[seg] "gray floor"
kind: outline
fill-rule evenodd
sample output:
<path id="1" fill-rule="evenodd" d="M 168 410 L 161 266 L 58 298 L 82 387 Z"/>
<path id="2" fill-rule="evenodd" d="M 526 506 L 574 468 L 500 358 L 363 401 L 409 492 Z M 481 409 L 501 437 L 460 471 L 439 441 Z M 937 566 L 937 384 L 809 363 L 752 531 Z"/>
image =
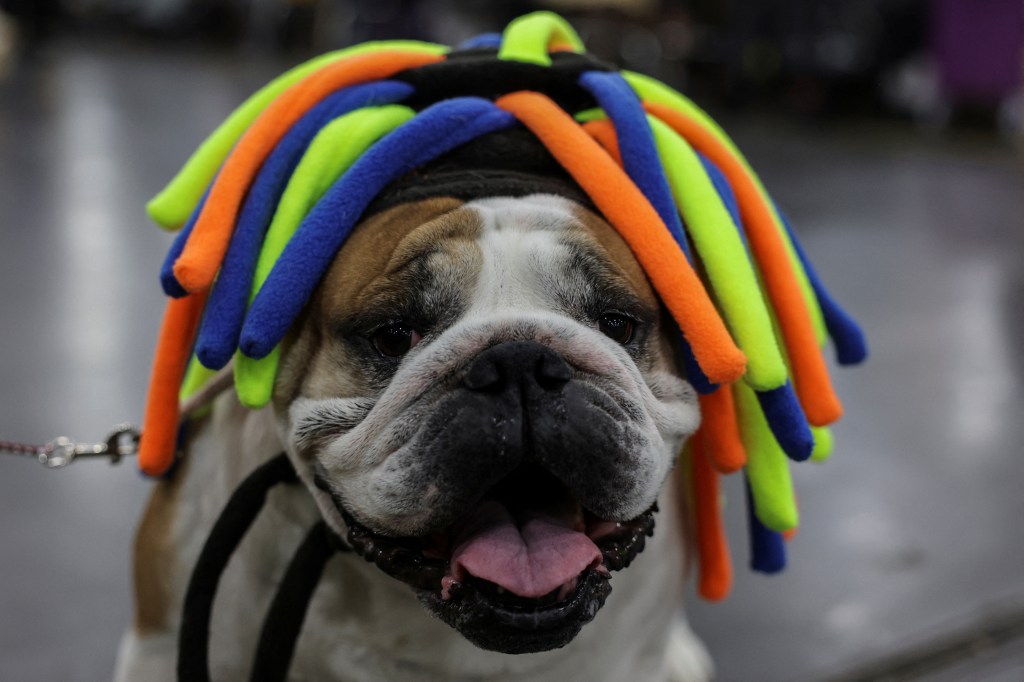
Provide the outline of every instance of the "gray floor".
<path id="1" fill-rule="evenodd" d="M 1022 363 L 1015 353 L 1024 346 L 1024 197 L 1019 157 L 987 137 L 920 138 L 901 128 L 808 128 L 743 119 L 728 125 L 792 218 L 829 285 L 867 327 L 874 355 L 864 369 L 835 371 L 848 416 L 836 429 L 837 450 L 832 462 L 795 468 L 804 525 L 792 545 L 792 568 L 770 579 L 747 573 L 739 489 L 731 482 L 730 524 L 739 580 L 732 598 L 720 605 L 690 603 L 691 618 L 716 657 L 721 680 L 927 679 L 1021 680 L 1024 612 L 1024 493 Z M 197 143 L 241 98 L 284 66 L 255 56 L 65 40 L 18 69 L 0 88 L 0 313 L 4 322 L 0 345 L 0 438 L 41 441 L 61 433 L 89 440 L 120 420 L 140 420 L 150 353 L 163 303 L 154 277 L 170 237 L 148 223 L 141 208 Z M 119 634 L 129 619 L 129 542 L 148 484 L 129 466 L 83 463 L 63 472 L 46 472 L 32 461 L 0 459 L 0 681 L 90 681 L 108 679 Z"/>

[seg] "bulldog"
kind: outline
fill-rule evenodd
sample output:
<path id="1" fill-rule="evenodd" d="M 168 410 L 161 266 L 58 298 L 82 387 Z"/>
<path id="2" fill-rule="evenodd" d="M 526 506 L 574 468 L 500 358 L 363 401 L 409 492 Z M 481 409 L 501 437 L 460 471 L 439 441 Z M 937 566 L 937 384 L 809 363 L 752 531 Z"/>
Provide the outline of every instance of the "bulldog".
<path id="1" fill-rule="evenodd" d="M 213 611 L 210 659 L 213 680 L 247 680 L 263 615 L 295 549 L 310 526 L 321 519 L 354 551 L 332 558 L 306 615 L 288 679 L 366 681 L 598 680 L 691 681 L 710 678 L 709 658 L 682 618 L 687 563 L 679 487 L 670 481 L 675 459 L 700 420 L 696 391 L 682 376 L 675 328 L 630 250 L 612 227 L 584 204 L 561 195 L 538 193 L 523 196 L 429 197 L 400 203 L 365 218 L 345 244 L 284 343 L 271 406 L 257 411 L 242 408 L 231 390 L 221 393 L 205 416 L 193 420 L 184 458 L 171 476 L 157 484 L 140 525 L 135 550 L 135 620 L 122 642 L 116 680 L 174 680 L 182 596 L 201 547 L 228 497 L 250 470 L 284 450 L 302 484 L 277 488 L 223 576 Z"/>

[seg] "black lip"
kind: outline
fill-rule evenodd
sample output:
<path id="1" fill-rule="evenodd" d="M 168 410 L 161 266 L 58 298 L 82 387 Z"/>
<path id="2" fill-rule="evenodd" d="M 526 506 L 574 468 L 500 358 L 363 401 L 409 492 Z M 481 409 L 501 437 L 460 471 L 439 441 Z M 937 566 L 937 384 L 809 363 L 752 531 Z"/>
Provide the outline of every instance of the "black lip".
<path id="1" fill-rule="evenodd" d="M 508 608 L 484 591 L 467 582 L 452 588 L 449 599 L 444 599 L 437 590 L 418 590 L 418 597 L 426 607 L 476 645 L 484 649 L 509 654 L 534 653 L 559 648 L 569 643 L 587 623 L 593 619 L 611 592 L 610 577 L 589 568 L 580 576 L 576 588 L 568 598 L 541 608 L 526 610 Z"/>
<path id="2" fill-rule="evenodd" d="M 418 589 L 440 591 L 442 578 L 448 573 L 448 563 L 445 559 L 427 557 L 423 553 L 420 539 L 386 536 L 376 533 L 357 521 L 329 487 L 318 481 L 317 485 L 329 493 L 332 501 L 345 522 L 348 531 L 347 540 L 350 547 L 367 561 L 375 564 L 385 573 Z M 658 508 L 656 502 L 644 513 L 632 520 L 619 523 L 621 530 L 594 541 L 602 554 L 603 564 L 609 571 L 617 571 L 628 567 L 631 563 L 645 548 L 646 538 L 653 536 Z"/>
<path id="3" fill-rule="evenodd" d="M 423 554 L 422 545 L 417 539 L 386 536 L 374 532 L 356 520 L 333 490 L 319 470 L 314 470 L 313 480 L 317 488 L 327 493 L 347 528 L 346 541 L 352 550 L 367 561 L 374 564 L 388 575 L 408 584 L 414 588 L 426 590 L 435 589 L 440 590 L 441 580 L 447 572 L 448 562 L 441 559 L 431 559 Z"/>
<path id="4" fill-rule="evenodd" d="M 502 599 L 489 590 L 479 588 L 471 580 L 450 585 L 447 598 L 442 596 L 442 579 L 449 575 L 449 562 L 445 558 L 426 556 L 424 539 L 387 536 L 374 532 L 355 519 L 329 484 L 316 471 L 314 478 L 317 487 L 327 492 L 347 527 L 347 542 L 354 552 L 375 565 L 384 573 L 411 586 L 424 606 L 479 647 L 505 653 L 533 653 L 562 647 L 574 638 L 583 626 L 595 617 L 611 591 L 610 572 L 626 568 L 645 547 L 646 538 L 653 535 L 657 503 L 631 521 L 618 522 L 616 530 L 594 541 L 602 553 L 602 570 L 588 569 L 581 574 L 572 593 L 562 601 L 539 599 L 535 608 L 521 600 Z"/>
<path id="5" fill-rule="evenodd" d="M 658 506 L 656 502 L 645 512 L 631 521 L 622 522 L 618 525 L 625 530 L 595 541 L 602 554 L 604 566 L 610 571 L 617 571 L 628 567 L 633 560 L 642 552 L 645 547 L 647 537 L 652 537 L 654 533 L 655 523 L 654 515 L 658 512 Z"/>

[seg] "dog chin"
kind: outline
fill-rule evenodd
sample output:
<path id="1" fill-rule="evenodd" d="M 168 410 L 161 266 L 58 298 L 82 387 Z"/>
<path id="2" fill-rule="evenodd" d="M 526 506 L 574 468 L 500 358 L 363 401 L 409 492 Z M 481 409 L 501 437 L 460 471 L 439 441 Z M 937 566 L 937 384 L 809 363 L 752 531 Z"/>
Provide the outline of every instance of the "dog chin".
<path id="1" fill-rule="evenodd" d="M 347 530 L 347 545 L 386 574 L 411 586 L 426 609 L 480 648 L 508 654 L 533 653 L 564 647 L 595 617 L 611 591 L 611 573 L 626 568 L 643 549 L 647 538 L 653 534 L 656 504 L 632 520 L 605 520 L 583 508 L 564 485 L 536 464 L 523 464 L 498 484 L 465 515 L 444 528 L 422 536 L 402 537 L 376 532 L 358 521 L 320 471 L 315 478 L 318 488 L 328 493 Z"/>

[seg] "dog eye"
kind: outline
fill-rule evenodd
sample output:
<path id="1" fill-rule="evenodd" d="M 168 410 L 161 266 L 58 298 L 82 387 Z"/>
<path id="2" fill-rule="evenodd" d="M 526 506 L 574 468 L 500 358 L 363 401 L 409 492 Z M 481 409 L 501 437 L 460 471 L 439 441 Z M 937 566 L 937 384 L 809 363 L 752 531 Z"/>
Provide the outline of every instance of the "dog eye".
<path id="1" fill-rule="evenodd" d="M 628 344 L 633 338 L 635 324 L 633 320 L 623 315 L 614 313 L 606 313 L 599 318 L 598 325 L 600 331 L 607 336 L 618 343 L 624 345 Z"/>
<path id="2" fill-rule="evenodd" d="M 371 340 L 375 348 L 383 357 L 398 357 L 405 354 L 421 340 L 421 335 L 410 326 L 404 323 L 393 323 L 380 328 L 372 335 Z"/>

